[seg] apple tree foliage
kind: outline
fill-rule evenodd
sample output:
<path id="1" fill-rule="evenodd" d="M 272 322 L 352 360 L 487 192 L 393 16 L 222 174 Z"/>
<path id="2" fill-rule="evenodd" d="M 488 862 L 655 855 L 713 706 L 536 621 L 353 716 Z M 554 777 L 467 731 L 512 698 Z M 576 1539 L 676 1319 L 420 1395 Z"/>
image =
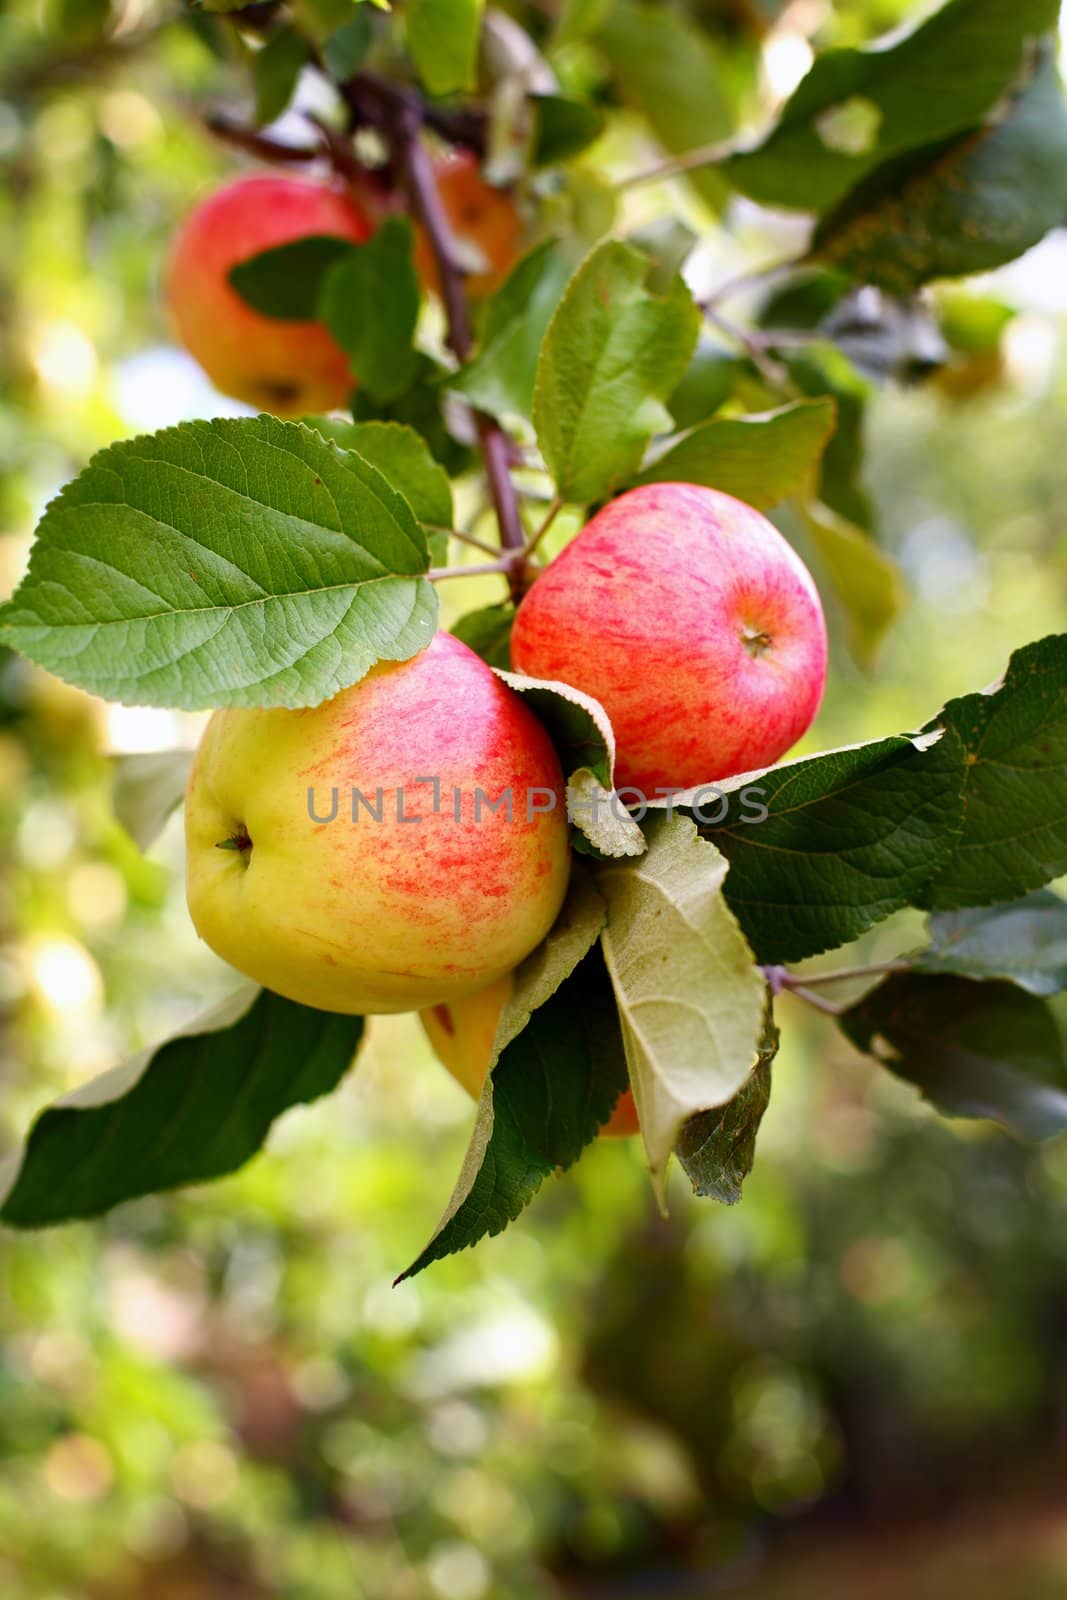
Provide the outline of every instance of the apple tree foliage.
<path id="1" fill-rule="evenodd" d="M 502 671 L 524 559 L 562 507 L 582 513 L 636 483 L 682 479 L 736 493 L 804 534 L 857 660 L 866 665 L 902 602 L 899 575 L 879 544 L 861 475 L 864 402 L 871 382 L 918 379 L 941 361 L 946 337 L 920 291 L 929 281 L 984 271 L 1014 258 L 1067 218 L 1067 109 L 1054 57 L 1057 0 L 954 0 L 879 47 L 826 50 L 758 138 L 737 137 L 734 105 L 695 8 L 627 0 L 576 0 L 497 13 L 475 0 L 409 0 L 401 7 L 321 0 L 289 8 L 203 0 L 197 25 L 232 34 L 248 56 L 253 123 L 227 132 L 252 153 L 285 166 L 310 154 L 258 131 L 286 111 L 303 73 L 325 85 L 336 114 L 306 131 L 342 177 L 371 162 L 389 213 L 364 245 L 313 237 L 238 263 L 231 282 L 265 316 L 323 320 L 351 360 L 352 418 L 202 420 L 104 449 L 44 512 L 26 578 L 0 613 L 2 641 L 68 682 L 116 702 L 190 709 L 314 705 L 360 679 L 374 663 L 412 657 L 437 626 L 436 570 L 458 555 L 451 480 L 484 474 L 497 514 L 510 597 L 462 616 L 454 631 Z M 772 1087 L 775 995 L 788 988 L 823 1005 L 849 1040 L 950 1115 L 994 1119 L 1020 1138 L 1046 1139 L 1067 1128 L 1067 1060 L 1050 998 L 1067 986 L 1067 903 L 1047 886 L 1067 871 L 1067 634 L 1018 650 L 999 683 L 930 710 L 927 725 L 726 781 L 713 818 L 693 791 L 630 812 L 611 800 L 615 738 L 602 708 L 566 687 L 514 679 L 558 745 L 571 788 L 575 851 L 571 891 L 555 928 L 517 971 L 463 1168 L 438 1230 L 409 1271 L 506 1227 L 551 1173 L 576 1161 L 630 1083 L 658 1192 L 674 1154 L 698 1194 L 737 1201 Z M 228 1173 L 252 1157 L 282 1110 L 335 1089 L 359 1048 L 363 1020 L 319 1013 L 245 985 L 225 1007 L 44 1110 L 0 1180 L 0 1218 L 21 1228 L 95 1215 L 127 1198 Z M 809 244 L 778 271 L 751 326 L 696 298 L 682 270 L 699 237 L 680 216 L 626 232 L 594 147 L 621 106 L 663 153 L 662 177 L 692 185 L 708 227 L 727 227 L 732 196 L 807 216 Z M 529 222 L 530 246 L 494 294 L 472 309 L 463 287 L 467 268 L 436 213 L 425 138 L 474 150 L 494 181 L 513 186 Z M 791 965 L 839 947 L 907 906 L 929 913 L 928 938 L 846 1006 L 830 1003 Z M 125 760 L 116 771 L 115 810 L 143 848 L 180 800 L 188 761 L 179 753 Z M 427 304 L 415 260 L 428 236 L 441 296 Z M 758 785 L 766 816 L 751 824 L 745 785 Z"/>

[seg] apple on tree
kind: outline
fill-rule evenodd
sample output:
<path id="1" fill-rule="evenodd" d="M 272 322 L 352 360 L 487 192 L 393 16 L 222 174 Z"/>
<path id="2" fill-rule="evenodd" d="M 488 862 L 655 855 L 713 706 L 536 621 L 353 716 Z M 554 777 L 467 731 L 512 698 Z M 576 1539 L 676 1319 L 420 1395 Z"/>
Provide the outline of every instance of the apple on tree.
<path id="1" fill-rule="evenodd" d="M 279 176 L 256 175 L 239 178 L 210 195 L 187 218 L 176 239 L 168 273 L 167 297 L 178 336 L 220 391 L 282 417 L 331 410 L 343 404 L 353 385 L 348 358 L 324 325 L 315 321 L 286 321 L 261 315 L 246 303 L 228 281 L 228 273 L 237 264 L 267 250 L 310 236 L 333 236 L 359 244 L 373 232 L 371 218 L 345 188 Z"/>
<path id="2" fill-rule="evenodd" d="M 538 578 L 519 606 L 511 637 L 513 665 L 530 676 L 566 682 L 598 699 L 610 717 L 617 741 L 616 782 L 654 799 L 659 789 L 691 787 L 772 764 L 804 734 L 818 711 L 826 679 L 827 639 L 821 604 L 811 575 L 782 534 L 758 511 L 725 493 L 685 483 L 655 483 L 623 494 L 604 507 Z"/>
<path id="3" fill-rule="evenodd" d="M 465 277 L 464 286 L 471 298 L 480 299 L 495 291 L 518 258 L 524 226 L 512 195 L 505 189 L 490 184 L 483 178 L 479 162 L 472 151 L 456 149 L 434 161 L 434 175 L 441 204 L 451 229 L 462 249 L 465 244 L 480 265 Z M 439 283 L 433 251 L 424 231 L 420 230 L 416 240 L 415 264 L 423 285 L 436 291 Z"/>
<path id="4" fill-rule="evenodd" d="M 447 633 L 438 633 L 424 651 L 402 663 L 382 663 L 326 703 L 306 709 L 233 709 L 215 713 L 206 729 L 190 777 L 186 803 L 187 893 L 192 919 L 202 938 L 231 965 L 281 995 L 320 1009 L 351 1013 L 402 1012 L 477 993 L 510 972 L 547 934 L 566 893 L 570 861 L 564 779 L 548 734 L 526 705 L 473 651 Z M 490 809 L 508 790 L 513 804 Z"/>

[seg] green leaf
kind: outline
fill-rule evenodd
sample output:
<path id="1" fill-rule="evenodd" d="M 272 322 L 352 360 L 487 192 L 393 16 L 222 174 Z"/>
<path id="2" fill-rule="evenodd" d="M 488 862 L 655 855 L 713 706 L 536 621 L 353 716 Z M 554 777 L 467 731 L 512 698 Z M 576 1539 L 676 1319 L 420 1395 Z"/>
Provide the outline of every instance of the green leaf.
<path id="1" fill-rule="evenodd" d="M 571 280 L 544 337 L 537 372 L 532 416 L 545 461 L 563 499 L 583 503 L 604 497 L 637 469 L 651 434 L 669 429 L 671 419 L 663 403 L 682 377 L 696 343 L 701 317 L 684 282 L 678 277 L 663 297 L 650 294 L 644 285 L 650 266 L 647 256 L 629 246 L 610 240 L 594 250 Z"/>
<path id="2" fill-rule="evenodd" d="M 691 361 L 680 382 L 667 400 L 667 407 L 678 429 L 690 429 L 711 417 L 731 396 L 734 378 L 739 366 L 739 356 L 702 333 Z"/>
<path id="3" fill-rule="evenodd" d="M 332 235 L 311 235 L 265 251 L 235 265 L 229 272 L 229 282 L 247 304 L 262 315 L 282 320 L 313 320 L 317 315 L 320 292 L 328 272 L 356 248 L 348 241 Z"/>
<path id="4" fill-rule="evenodd" d="M 553 94 L 538 94 L 531 97 L 535 115 L 534 132 L 531 163 L 535 169 L 563 164 L 595 141 L 603 131 L 604 119 L 597 107 L 581 100 Z"/>
<path id="5" fill-rule="evenodd" d="M 336 82 L 343 83 L 352 77 L 362 64 L 372 41 L 372 26 L 370 13 L 365 5 L 360 5 L 353 16 L 330 34 L 323 47 L 323 55 L 327 71 Z"/>
<path id="6" fill-rule="evenodd" d="M 830 395 L 836 404 L 836 427 L 822 458 L 818 493 L 820 501 L 832 511 L 860 528 L 869 529 L 874 521 L 871 502 L 862 482 L 865 453 L 864 424 L 870 386 L 843 354 L 830 344 L 813 344 L 788 359 L 789 375 L 794 383 L 808 396 Z"/>
<path id="7" fill-rule="evenodd" d="M 182 802 L 193 758 L 193 750 L 176 749 L 159 752 L 128 754 L 114 758 L 112 764 L 112 806 L 118 821 L 142 851 L 147 850 L 159 835 L 171 815 Z"/>
<path id="8" fill-rule="evenodd" d="M 676 1149 L 679 1160 L 697 1194 L 731 1206 L 740 1200 L 744 1180 L 752 1170 L 759 1127 L 769 1102 L 771 1087 L 771 1066 L 778 1050 L 779 1036 L 768 1000 L 756 1064 L 738 1092 L 726 1105 L 699 1113 L 684 1125 Z"/>
<path id="9" fill-rule="evenodd" d="M 639 855 L 645 850 L 644 834 L 613 791 L 615 741 L 611 723 L 598 701 L 566 684 L 533 679 L 521 674 L 498 671 L 498 675 L 515 691 L 527 697 L 535 713 L 550 733 L 568 781 L 568 818 L 597 852 L 607 857 Z"/>
<path id="10" fill-rule="evenodd" d="M 438 96 L 473 90 L 484 0 L 408 0 L 404 10 L 406 23 L 408 48 L 420 79 L 430 94 Z"/>
<path id="11" fill-rule="evenodd" d="M 95 1216 L 128 1199 L 227 1175 L 242 1166 L 261 1146 L 274 1119 L 290 1107 L 332 1092 L 351 1063 L 363 1030 L 362 1018 L 323 1013 L 247 986 L 234 997 L 197 1020 L 186 1031 L 77 1089 L 39 1114 L 22 1149 L 0 1174 L 0 1221 L 27 1228 Z"/>
<path id="12" fill-rule="evenodd" d="M 401 1278 L 412 1276 L 434 1261 L 503 1230 L 523 1210 L 552 1171 L 569 1168 L 607 1120 L 627 1084 L 625 1055 L 611 987 L 599 949 L 592 949 L 557 989 L 534 1009 L 525 1027 L 505 1046 L 483 1090 L 472 1140 L 460 1179 L 438 1232 Z"/>
<path id="13" fill-rule="evenodd" d="M 1021 0 L 1010 6 L 1002 0 L 951 0 L 925 22 L 892 44 L 883 40 L 863 49 L 836 49 L 821 54 L 784 107 L 773 130 L 755 150 L 736 153 L 720 169 L 733 185 L 763 204 L 823 212 L 834 206 L 870 172 L 893 156 L 961 134 L 979 124 L 1012 83 L 1024 63 L 1028 41 L 1055 28 L 1060 0 Z"/>
<path id="14" fill-rule="evenodd" d="M 528 420 L 531 416 L 536 371 L 542 341 L 570 274 L 570 267 L 556 240 L 547 240 L 520 261 L 488 303 L 478 353 L 455 377 L 449 386 L 463 394 L 472 405 L 494 416 L 517 415 Z"/>
<path id="15" fill-rule="evenodd" d="M 868 535 L 827 508 L 823 506 L 806 508 L 803 515 L 804 523 L 843 611 L 850 650 L 858 663 L 866 668 L 871 667 L 883 638 L 906 603 L 906 593 L 899 567 Z"/>
<path id="16" fill-rule="evenodd" d="M 284 27 L 275 31 L 253 57 L 251 70 L 255 102 L 255 121 L 259 126 L 279 118 L 289 105 L 302 69 L 310 59 L 309 45 L 295 28 Z"/>
<path id="17" fill-rule="evenodd" d="M 1067 208 L 1067 109 L 1052 52 L 1044 52 L 1033 77 L 987 127 L 968 134 L 952 144 L 929 148 L 878 171 L 822 222 L 811 244 L 814 258 L 895 295 L 907 294 L 934 278 L 955 277 L 988 271 L 1021 255 L 1062 222 Z"/>
<path id="18" fill-rule="evenodd" d="M 1062 1038 L 1049 1004 L 1010 983 L 980 983 L 961 978 L 900 974 L 879 985 L 843 1015 L 839 1023 L 853 1043 L 919 1089 L 924 1096 L 946 1115 L 993 1119 L 1023 1140 L 1046 1140 L 1067 1129 L 1067 1065 Z"/>
<path id="19" fill-rule="evenodd" d="M 1018 901 L 986 908 L 968 908 L 936 914 L 929 919 L 930 946 L 909 959 L 915 971 L 947 973 L 974 979 L 1006 979 L 1037 996 L 1050 996 L 1067 988 L 1067 902 L 1050 890 L 1040 890 Z"/>
<path id="20" fill-rule="evenodd" d="M 835 427 L 835 406 L 831 398 L 793 402 L 771 412 L 706 422 L 667 448 L 639 473 L 636 483 L 685 482 L 702 485 L 728 493 L 758 508 L 769 508 L 811 486 L 817 472 L 822 453 Z"/>
<path id="21" fill-rule="evenodd" d="M 507 671 L 510 667 L 510 636 L 516 610 L 510 602 L 501 602 L 466 614 L 453 624 L 449 631 L 472 649 L 491 666 Z"/>
<path id="22" fill-rule="evenodd" d="M 679 10 L 660 4 L 620 0 L 611 9 L 598 30 L 595 41 L 606 56 L 625 102 L 641 114 L 667 152 L 681 153 L 728 136 L 733 130 L 733 113 L 727 86 L 728 78 L 706 33 Z M 719 173 L 707 167 L 685 176 L 709 206 L 719 210 L 726 199 L 727 189 Z"/>
<path id="23" fill-rule="evenodd" d="M 424 439 L 435 459 L 455 478 L 470 469 L 474 461 L 473 449 L 453 436 L 449 429 L 443 404 L 443 386 L 449 375 L 448 370 L 421 351 L 417 351 L 410 387 L 393 401 L 385 402 L 375 398 L 364 388 L 358 388 L 351 397 L 352 413 L 357 421 L 373 420 L 394 421 L 413 428 Z"/>
<path id="24" fill-rule="evenodd" d="M 598 31 L 611 8 L 614 0 L 562 0 L 555 33 L 552 39 L 553 49 L 590 36 Z"/>
<path id="25" fill-rule="evenodd" d="M 688 817 L 654 815 L 646 825 L 647 853 L 636 861 L 603 863 L 595 879 L 608 904 L 608 921 L 602 944 L 619 1007 L 632 1087 L 654 1185 L 662 1200 L 667 1163 L 685 1124 L 694 1114 L 729 1103 L 745 1083 L 757 1057 L 765 1003 L 766 983 L 722 894 L 729 863 L 701 837 Z"/>
<path id="26" fill-rule="evenodd" d="M 300 424 L 264 417 L 186 424 L 104 449 L 51 504 L 40 523 L 27 575 L 0 615 L 0 638 L 38 664 L 84 689 L 122 703 L 186 708 L 314 705 L 358 680 L 378 660 L 406 660 L 429 642 L 436 622 L 436 597 L 422 575 L 428 564 L 425 536 L 408 506 L 376 469 Z"/>
<path id="27" fill-rule="evenodd" d="M 413 233 L 407 218 L 388 217 L 366 243 L 355 247 L 326 274 L 318 302 L 318 315 L 349 356 L 355 375 L 377 399 L 387 402 L 397 399 L 411 384 L 415 369 L 414 337 L 420 306 L 420 287 L 413 260 Z"/>
<path id="28" fill-rule="evenodd" d="M 951 729 L 964 745 L 966 774 L 964 826 L 952 852 L 917 903 L 937 911 L 1011 900 L 1043 885 L 1067 871 L 1067 633 L 1029 644 L 1012 656 L 1003 684 L 989 692 L 972 694 L 949 702 L 934 723 Z"/>
<path id="29" fill-rule="evenodd" d="M 951 850 L 960 829 L 964 772 L 962 748 L 953 733 L 939 739 L 895 737 L 798 760 L 707 786 L 694 810 L 692 792 L 676 795 L 674 806 L 691 809 L 704 837 L 713 840 L 731 864 L 725 895 L 760 962 L 796 961 L 847 942 L 914 900 Z M 760 804 L 769 814 L 759 821 Z"/>
<path id="30" fill-rule="evenodd" d="M 412 428 L 395 422 L 370 421 L 353 424 L 322 417 L 314 422 L 317 429 L 345 450 L 352 450 L 378 470 L 395 491 L 404 496 L 419 522 L 447 529 L 453 524 L 453 506 L 450 480 L 442 466 L 435 460 L 422 436 Z"/>

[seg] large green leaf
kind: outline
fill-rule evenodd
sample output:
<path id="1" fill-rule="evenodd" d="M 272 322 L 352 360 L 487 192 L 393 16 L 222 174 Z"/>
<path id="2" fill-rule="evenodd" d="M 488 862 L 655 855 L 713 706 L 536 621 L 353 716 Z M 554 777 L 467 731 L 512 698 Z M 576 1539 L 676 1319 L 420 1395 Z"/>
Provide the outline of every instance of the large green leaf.
<path id="1" fill-rule="evenodd" d="M 433 96 L 473 90 L 484 0 L 407 0 L 404 10 L 408 48 L 423 83 Z"/>
<path id="2" fill-rule="evenodd" d="M 653 1181 L 661 1198 L 667 1164 L 685 1124 L 694 1114 L 727 1104 L 744 1085 L 757 1058 L 765 1001 L 765 982 L 722 894 L 729 864 L 713 846 L 701 839 L 690 819 L 679 815 L 651 817 L 646 827 L 647 853 L 635 861 L 602 863 L 596 880 L 608 904 L 608 920 L 602 943 L 620 1012 L 632 1086 Z"/>
<path id="3" fill-rule="evenodd" d="M 436 596 L 422 577 L 429 560 L 424 534 L 406 502 L 375 468 L 302 425 L 264 417 L 184 425 L 107 448 L 51 503 L 39 527 L 27 576 L 0 615 L 0 638 L 40 665 L 86 690 L 120 702 L 189 708 L 317 704 L 360 678 L 377 660 L 406 660 L 429 642 L 436 621 Z"/>
<path id="4" fill-rule="evenodd" d="M 1050 890 L 1039 890 L 1018 901 L 986 908 L 968 908 L 935 914 L 929 920 L 930 945 L 911 958 L 913 970 L 947 973 L 977 979 L 1004 978 L 1033 994 L 1046 997 L 1067 989 L 1067 902 Z"/>
<path id="5" fill-rule="evenodd" d="M 774 411 L 705 422 L 668 447 L 640 472 L 636 482 L 688 482 L 722 490 L 758 508 L 769 508 L 813 485 L 823 451 L 835 427 L 835 405 L 831 398 L 793 402 Z"/>
<path id="6" fill-rule="evenodd" d="M 450 386 L 462 393 L 473 405 L 493 415 L 513 414 L 529 419 L 531 415 L 538 358 L 545 333 L 570 274 L 570 266 L 558 243 L 549 239 L 524 257 L 489 301 L 477 354 L 453 379 Z"/>
<path id="7" fill-rule="evenodd" d="M 918 903 L 936 911 L 1012 900 L 1067 872 L 1067 633 L 1029 644 L 1012 656 L 1003 684 L 991 692 L 972 694 L 949 702 L 935 723 L 951 730 L 963 742 L 966 764 L 965 810 L 962 834 Z"/>
<path id="8" fill-rule="evenodd" d="M 242 1166 L 262 1145 L 272 1122 L 289 1107 L 333 1091 L 351 1062 L 362 1035 L 363 1019 L 312 1010 L 248 985 L 233 998 L 193 1023 L 188 1030 L 74 1091 L 40 1114 L 22 1149 L 0 1172 L 0 1221 L 28 1228 L 96 1215 L 130 1198 L 223 1176 Z"/>
<path id="9" fill-rule="evenodd" d="M 1067 209 L 1067 108 L 1052 53 L 1044 52 L 1034 75 L 990 124 L 950 144 L 928 148 L 876 172 L 823 221 L 813 239 L 813 257 L 861 281 L 904 296 L 933 278 L 962 276 L 990 270 L 1022 254 L 1062 222 Z"/>
<path id="10" fill-rule="evenodd" d="M 652 295 L 644 285 L 652 264 L 646 254 L 611 240 L 595 249 L 572 279 L 543 339 L 536 377 L 533 418 L 543 455 L 562 498 L 582 504 L 602 497 L 635 472 L 650 436 L 670 428 L 670 416 L 663 403 L 684 374 L 699 332 L 700 315 L 685 284 L 677 276 L 664 296 Z"/>
<path id="11" fill-rule="evenodd" d="M 1067 1128 L 1067 1065 L 1063 1039 L 1048 1003 L 1007 982 L 974 982 L 959 977 L 898 974 L 883 982 L 843 1015 L 840 1025 L 858 1048 L 874 1055 L 892 1071 L 916 1086 L 937 1108 L 948 1115 L 993 1119 L 1023 1139 L 1048 1140 Z"/>
<path id="12" fill-rule="evenodd" d="M 743 192 L 766 204 L 824 212 L 836 204 L 874 168 L 903 153 L 963 133 L 980 123 L 1021 71 L 1028 41 L 1055 28 L 1060 0 L 951 0 L 924 23 L 892 44 L 883 40 L 868 48 L 831 50 L 821 55 L 786 104 L 769 136 L 754 150 L 735 153 L 720 170 Z"/>
<path id="13" fill-rule="evenodd" d="M 366 243 L 354 247 L 325 275 L 316 312 L 348 355 L 355 375 L 377 400 L 394 401 L 409 388 L 414 375 L 416 358 L 413 342 L 420 304 L 420 286 L 413 259 L 413 236 L 410 222 L 404 217 L 388 217 Z"/>
<path id="14" fill-rule="evenodd" d="M 679 9 L 649 0 L 617 0 L 596 31 L 596 42 L 606 55 L 625 102 L 641 114 L 667 151 L 678 154 L 728 136 L 734 129 L 728 71 L 724 69 L 708 36 Z M 686 175 L 708 205 L 720 209 L 728 193 L 719 172 L 706 168 Z"/>
<path id="15" fill-rule="evenodd" d="M 310 50 L 307 42 L 295 28 L 283 27 L 274 31 L 252 60 L 252 74 L 257 124 L 266 124 L 281 116 L 289 104 L 302 69 L 310 59 Z"/>
<path id="16" fill-rule="evenodd" d="M 963 750 L 951 732 L 932 745 L 927 738 L 894 737 L 806 758 L 707 787 L 693 816 L 730 863 L 725 895 L 761 963 L 794 961 L 849 942 L 872 925 L 912 902 L 949 852 L 962 822 Z M 692 806 L 692 794 L 679 794 L 675 806 Z M 759 821 L 759 805 L 768 813 Z"/>
<path id="17" fill-rule="evenodd" d="M 525 1025 L 504 1047 L 482 1093 L 474 1132 L 459 1181 L 436 1235 L 402 1276 L 407 1278 L 436 1260 L 499 1232 L 518 1216 L 553 1170 L 569 1168 L 607 1120 L 627 1084 L 626 1059 L 611 986 L 600 950 L 587 947 L 588 952 L 547 994 L 529 995 L 534 1007 Z"/>

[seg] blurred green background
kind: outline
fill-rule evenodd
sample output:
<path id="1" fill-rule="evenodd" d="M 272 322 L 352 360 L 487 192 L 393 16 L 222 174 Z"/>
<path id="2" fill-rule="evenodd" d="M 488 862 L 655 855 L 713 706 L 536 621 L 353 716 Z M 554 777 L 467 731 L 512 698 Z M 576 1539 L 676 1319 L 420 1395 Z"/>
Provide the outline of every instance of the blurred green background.
<path id="1" fill-rule="evenodd" d="M 392 1289 L 436 1222 L 464 1150 L 473 1111 L 408 1019 L 376 1019 L 358 1069 L 331 1101 L 289 1113 L 245 1172 L 216 1186 L 128 1205 L 99 1223 L 0 1239 L 0 1594 L 7 1600 L 253 1600 L 503 1600 L 566 1596 L 967 1596 L 1035 1600 L 1067 1594 L 1067 1501 L 1062 1490 L 1067 1409 L 1067 1153 L 937 1121 L 907 1088 L 852 1056 L 833 1028 L 785 998 L 774 1094 L 743 1203 L 733 1211 L 694 1201 L 676 1173 L 669 1220 L 659 1218 L 633 1141 L 595 1147 L 504 1235 Z M 239 164 L 198 126 L 198 111 L 247 99 L 245 79 L 217 23 L 140 0 L 15 0 L 0 17 L 0 590 L 17 580 L 39 509 L 96 448 L 117 437 L 228 409 L 169 341 L 158 290 L 169 236 L 189 203 Z M 864 473 L 883 542 L 901 562 L 911 600 L 869 675 L 853 665 L 836 626 L 832 683 L 810 749 L 916 727 L 948 697 L 995 679 L 1013 647 L 1062 626 L 1067 598 L 1067 239 L 1057 235 L 1010 270 L 941 299 L 954 348 L 948 369 L 921 387 L 871 392 Z M 194 937 L 182 899 L 179 824 L 143 859 L 111 817 L 109 756 L 194 741 L 197 718 L 102 706 L 9 658 L 0 660 L 0 1142 L 10 1149 L 42 1103 L 182 1022 L 227 987 L 227 974 Z M 811 44 L 863 40 L 916 8 L 876 2 L 709 3 L 700 12 L 750 124 L 765 116 L 810 62 Z M 797 228 L 740 205 L 723 231 L 677 183 L 633 191 L 635 223 L 684 205 L 707 238 L 699 268 L 712 280 L 779 256 Z M 625 119 L 588 159 L 590 179 L 644 165 L 658 153 Z M 876 960 L 909 944 L 916 924 L 895 918 L 849 954 Z"/>

